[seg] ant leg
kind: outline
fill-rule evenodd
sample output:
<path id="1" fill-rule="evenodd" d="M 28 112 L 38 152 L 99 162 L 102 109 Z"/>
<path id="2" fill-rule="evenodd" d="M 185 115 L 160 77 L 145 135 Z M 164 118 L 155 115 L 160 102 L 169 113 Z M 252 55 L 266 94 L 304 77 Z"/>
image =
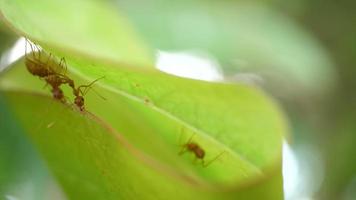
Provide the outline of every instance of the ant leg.
<path id="1" fill-rule="evenodd" d="M 184 146 L 184 143 L 182 142 L 182 138 L 184 131 L 184 127 L 182 127 L 181 130 L 178 140 L 179 147 L 180 146 Z"/>
<path id="2" fill-rule="evenodd" d="M 49 54 L 46 64 L 47 67 L 50 68 L 49 66 L 52 55 L 52 53 L 49 53 Z"/>
<path id="3" fill-rule="evenodd" d="M 191 143 L 192 140 L 196 133 L 193 133 L 187 143 Z"/>
<path id="4" fill-rule="evenodd" d="M 202 165 L 203 167 L 207 167 L 208 166 L 213 162 L 216 160 L 226 152 L 224 151 L 221 152 L 221 153 L 216 156 L 216 157 L 209 161 L 210 162 L 205 163 L 203 159 Z"/>
<path id="5" fill-rule="evenodd" d="M 49 84 L 46 80 L 46 83 L 43 87 L 43 89 L 47 88 L 47 87 Z"/>
<path id="6" fill-rule="evenodd" d="M 37 46 L 38 45 L 34 43 L 34 45 L 38 51 L 39 59 L 40 61 L 41 59 L 41 49 Z"/>
<path id="7" fill-rule="evenodd" d="M 181 149 L 178 154 L 181 155 L 186 152 L 187 149 L 186 146 L 182 141 L 182 136 L 184 131 L 184 127 L 182 127 L 180 135 L 178 139 L 178 143 L 180 147 L 181 145 Z"/>
<path id="8" fill-rule="evenodd" d="M 66 60 L 63 56 L 62 58 L 63 60 L 63 66 L 62 67 L 64 70 L 64 74 L 66 74 L 68 70 L 68 66 L 67 65 Z"/>
<path id="9" fill-rule="evenodd" d="M 59 64 L 58 65 L 60 69 L 61 71 L 63 67 L 63 65 L 62 67 L 63 63 L 63 58 L 64 60 L 63 56 L 60 60 Z"/>
<path id="10" fill-rule="evenodd" d="M 30 44 L 31 52 L 33 57 L 36 58 L 35 51 L 32 43 L 27 39 L 26 39 L 29 44 Z"/>

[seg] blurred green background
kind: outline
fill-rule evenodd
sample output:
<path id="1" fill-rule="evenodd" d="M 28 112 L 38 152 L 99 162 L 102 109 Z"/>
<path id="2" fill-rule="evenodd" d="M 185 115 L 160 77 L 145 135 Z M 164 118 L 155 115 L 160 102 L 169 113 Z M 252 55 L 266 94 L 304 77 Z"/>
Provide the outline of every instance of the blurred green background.
<path id="1" fill-rule="evenodd" d="M 280 101 L 287 113 L 292 131 L 291 146 L 294 157 L 294 168 L 284 168 L 285 193 L 286 199 L 343 199 L 347 200 L 356 198 L 356 144 L 356 91 L 355 69 L 356 61 L 356 2 L 349 0 L 334 1 L 330 0 L 305 0 L 283 1 L 279 0 L 259 1 L 234 1 L 230 0 L 218 1 L 187 0 L 179 1 L 151 0 L 144 1 L 134 0 L 121 0 L 109 2 L 125 13 L 128 19 L 150 46 L 162 52 L 192 52 L 196 55 L 204 55 L 217 63 L 225 80 L 251 83 L 259 85 L 268 91 Z M 0 51 L 3 58 L 9 48 L 17 38 L 4 26 L 0 24 Z M 27 145 L 13 145 L 16 157 L 36 157 L 36 153 L 22 148 L 32 149 Z M 6 107 L 0 102 L 1 120 L 10 130 L 16 127 L 6 111 Z M 0 134 L 0 145 L 26 143 L 17 137 Z M 15 170 L 10 167 L 0 160 L 0 169 Z M 30 166 L 25 169 L 15 169 L 19 171 L 32 170 Z M 40 159 L 36 158 L 37 164 L 42 166 Z M 0 177 L 3 183 L 6 177 Z M 43 184 L 41 180 L 33 180 Z"/>

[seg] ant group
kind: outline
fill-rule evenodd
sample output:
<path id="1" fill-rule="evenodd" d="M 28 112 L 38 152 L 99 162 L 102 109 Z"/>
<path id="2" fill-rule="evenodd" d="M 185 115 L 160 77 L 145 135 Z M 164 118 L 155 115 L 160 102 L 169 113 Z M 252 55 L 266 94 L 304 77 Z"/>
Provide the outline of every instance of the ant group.
<path id="1" fill-rule="evenodd" d="M 74 96 L 75 96 L 74 103 L 80 110 L 80 111 L 84 111 L 84 97 L 89 90 L 95 82 L 102 78 L 97 79 L 87 85 L 81 85 L 76 88 L 73 80 L 71 79 L 65 74 L 67 70 L 67 65 L 64 57 L 61 58 L 59 64 L 54 61 L 51 54 L 48 55 L 46 62 L 44 62 L 40 55 L 45 52 L 35 44 L 26 39 L 25 62 L 26 67 L 29 72 L 33 75 L 38 77 L 46 82 L 46 85 L 50 85 L 52 87 L 51 91 L 54 99 L 58 100 L 64 103 L 66 102 L 63 90 L 59 87 L 64 84 L 68 84 L 72 88 Z M 29 44 L 33 55 L 29 56 L 27 53 L 27 44 Z"/>
<path id="2" fill-rule="evenodd" d="M 197 143 L 192 141 L 193 138 L 195 134 L 195 132 L 186 143 L 181 145 L 182 149 L 181 150 L 179 153 L 179 155 L 181 155 L 187 151 L 188 151 L 194 154 L 195 156 L 195 160 L 200 160 L 203 167 L 207 167 L 208 166 L 213 162 L 218 159 L 221 155 L 225 153 L 225 151 L 222 152 L 209 161 L 207 163 L 205 160 L 205 150 Z"/>

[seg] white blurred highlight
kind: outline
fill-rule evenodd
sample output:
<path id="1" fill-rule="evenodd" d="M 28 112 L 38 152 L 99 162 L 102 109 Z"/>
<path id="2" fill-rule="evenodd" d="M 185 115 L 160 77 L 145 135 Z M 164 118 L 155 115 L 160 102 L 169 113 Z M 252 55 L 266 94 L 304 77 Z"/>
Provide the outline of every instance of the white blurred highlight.
<path id="1" fill-rule="evenodd" d="M 157 57 L 156 67 L 160 70 L 170 74 L 187 78 L 209 81 L 222 81 L 223 77 L 222 72 L 219 65 L 217 61 L 210 56 L 206 54 L 199 53 L 186 51 L 180 52 L 171 52 L 159 51 Z"/>
<path id="2" fill-rule="evenodd" d="M 14 46 L 3 54 L 0 60 L 0 71 L 4 70 L 7 67 L 12 63 L 16 61 L 20 58 L 25 55 L 25 52 L 26 42 L 25 38 L 21 37 L 15 42 Z M 31 49 L 28 44 L 27 47 L 27 52 L 31 52 Z"/>
<path id="3" fill-rule="evenodd" d="M 324 174 L 324 170 L 320 155 L 318 151 L 313 147 L 309 145 L 302 145 L 292 150 L 290 146 L 285 142 L 283 145 L 283 169 L 284 191 L 286 200 L 312 200 L 314 195 L 320 187 L 323 179 Z"/>

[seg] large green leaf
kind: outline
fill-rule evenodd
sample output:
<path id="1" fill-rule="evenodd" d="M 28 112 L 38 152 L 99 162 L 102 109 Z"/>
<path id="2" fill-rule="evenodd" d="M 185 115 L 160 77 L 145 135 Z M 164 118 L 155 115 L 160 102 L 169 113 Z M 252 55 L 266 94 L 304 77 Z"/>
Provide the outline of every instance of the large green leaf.
<path id="1" fill-rule="evenodd" d="M 249 199 L 277 199 L 281 197 L 280 188 L 281 180 L 279 175 L 263 181 L 253 187 L 248 187 L 241 191 L 235 189 L 223 191 L 200 185 L 188 176 L 184 176 L 177 171 L 167 176 L 168 169 L 152 160 L 145 154 L 129 144 L 121 134 L 109 127 L 98 118 L 88 113 L 83 115 L 46 97 L 16 92 L 7 92 L 6 96 L 10 105 L 14 106 L 14 111 L 28 131 L 30 136 L 49 164 L 54 173 L 62 184 L 70 199 L 168 199 L 234 199 L 238 198 Z"/>
<path id="2" fill-rule="evenodd" d="M 106 102 L 97 97 L 87 96 L 87 109 L 97 114 L 106 120 L 112 129 L 120 132 L 129 142 L 134 147 L 145 153 L 145 157 L 140 154 L 138 160 L 149 162 L 144 164 L 149 165 L 167 177 L 179 178 L 173 185 L 181 184 L 188 185 L 191 181 L 195 184 L 194 188 L 209 188 L 213 185 L 219 188 L 238 188 L 251 180 L 260 181 L 278 178 L 274 171 L 280 172 L 280 161 L 281 139 L 284 129 L 284 124 L 279 113 L 270 101 L 261 95 L 258 90 L 244 86 L 217 84 L 181 79 L 156 72 L 142 74 L 119 70 L 115 67 L 106 67 L 102 69 L 98 65 L 94 68 L 80 67 L 76 65 L 77 70 L 91 69 L 86 74 L 93 73 L 101 77 L 100 71 L 105 73 L 106 78 L 100 82 L 100 93 L 108 99 Z M 80 133 L 89 134 L 87 126 L 74 121 L 70 123 L 65 119 L 72 120 L 67 114 L 60 114 L 64 111 L 53 108 L 56 102 L 42 103 L 39 96 L 34 100 L 16 95 L 9 102 L 14 102 L 14 106 L 20 115 L 28 115 L 23 121 L 28 127 L 31 133 L 36 126 L 40 132 L 48 131 L 52 134 L 60 134 L 68 141 L 74 141 L 64 149 L 71 148 L 88 153 L 90 157 L 102 157 L 102 152 L 93 150 L 89 151 L 82 147 L 82 141 L 74 138 Z M 219 159 L 206 168 L 193 164 L 193 158 L 189 156 L 179 157 L 179 138 L 182 134 L 181 130 L 184 126 L 185 132 L 185 141 L 195 132 L 194 141 L 198 142 L 207 151 L 207 161 L 225 149 L 226 153 Z M 21 61 L 18 66 L 10 70 L 0 81 L 1 87 L 10 90 L 42 90 L 43 84 L 37 78 L 29 76 Z M 67 173 L 74 173 L 73 168 L 82 168 L 81 159 L 58 159 L 57 156 L 46 157 L 52 169 L 63 168 L 63 173 L 56 174 L 69 196 L 76 196 L 77 183 L 72 185 L 70 181 L 62 178 Z M 54 145 L 52 143 L 47 149 L 42 147 L 47 141 L 40 140 L 37 145 L 43 154 L 48 154 L 55 150 L 48 148 Z M 46 129 L 46 125 L 62 123 L 64 121 L 64 130 Z M 138 179 L 123 172 L 113 177 L 120 180 Z M 89 188 L 81 187 L 79 193 L 87 198 L 86 194 L 92 194 Z M 100 168 L 95 168 L 91 171 L 82 172 L 87 176 L 97 173 Z M 98 140 L 92 135 L 99 134 L 95 131 L 88 136 L 80 139 Z M 98 195 L 106 195 L 106 189 L 102 188 L 94 192 Z M 172 194 L 168 189 L 162 191 L 161 195 L 166 197 Z M 157 184 L 150 184 L 155 189 L 159 189 L 161 184 L 157 179 Z M 278 181 L 279 191 L 271 193 L 280 197 L 281 186 Z M 54 142 L 58 142 L 59 148 L 64 144 L 57 138 L 53 138 Z M 48 112 L 58 113 L 56 117 L 50 118 Z M 117 188 L 114 193 L 121 196 L 121 188 Z M 126 157 L 121 157 L 120 162 L 127 162 Z M 38 102 L 43 107 L 36 107 L 34 102 Z M 38 112 L 39 118 L 35 118 L 33 114 Z M 16 103 L 16 98 L 25 101 Z M 90 148 L 103 145 L 99 143 Z M 272 185 L 263 185 L 267 187 L 277 187 Z M 115 151 L 108 147 L 109 152 Z M 73 165 L 71 169 L 66 165 Z M 51 121 L 41 122 L 47 119 Z M 104 138 L 112 142 L 110 138 Z M 147 188 L 146 183 L 142 187 Z M 108 171 L 114 170 L 109 167 Z M 62 152 L 63 155 L 70 154 Z M 30 110 L 25 109 L 26 105 Z M 105 162 L 101 160 L 97 163 Z"/>
<path id="3" fill-rule="evenodd" d="M 43 155 L 69 197 L 76 199 L 119 199 L 168 199 L 233 199 L 237 197 L 253 199 L 264 197 L 266 199 L 282 199 L 282 191 L 280 171 L 282 138 L 286 131 L 284 119 L 275 103 L 260 90 L 251 86 L 220 83 L 213 83 L 179 78 L 150 69 L 136 68 L 121 65 L 109 56 L 98 59 L 85 56 L 86 49 L 57 48 L 72 46 L 72 39 L 64 39 L 56 32 L 61 30 L 48 28 L 48 23 L 35 23 L 25 18 L 23 13 L 14 11 L 19 5 L 26 5 L 27 12 L 31 13 L 41 6 L 11 1 L 0 1 L 4 14 L 16 29 L 26 32 L 27 36 L 37 35 L 36 40 L 49 51 L 66 58 L 68 65 L 67 75 L 75 80 L 77 85 L 86 83 L 103 76 L 94 89 L 105 97 L 106 101 L 91 93 L 85 96 L 87 110 L 95 114 L 83 113 L 42 96 L 34 95 L 34 92 L 44 93 L 42 81 L 28 73 L 22 59 L 0 78 L 0 88 L 9 91 L 19 90 L 19 93 L 8 92 L 9 101 L 37 147 Z M 177 153 L 181 150 L 180 145 L 192 137 L 206 152 L 206 161 L 211 160 L 221 152 L 226 152 L 209 166 L 205 168 L 198 164 L 194 164 L 192 155 L 187 153 L 181 156 Z M 76 26 L 77 20 L 56 21 L 58 26 Z M 107 52 L 111 44 L 103 42 L 97 52 Z M 85 30 L 79 28 L 73 32 L 80 35 L 86 35 Z M 49 22 L 53 18 L 58 18 L 64 13 L 57 13 L 55 17 L 48 13 Z M 68 87 L 65 92 L 70 100 L 74 99 Z M 38 29 L 46 33 L 46 37 L 40 34 L 36 35 Z M 25 22 L 30 24 L 23 28 Z M 46 40 L 47 36 L 53 41 Z M 27 95 L 24 91 L 32 92 Z M 133 56 L 132 52 L 125 52 Z"/>

